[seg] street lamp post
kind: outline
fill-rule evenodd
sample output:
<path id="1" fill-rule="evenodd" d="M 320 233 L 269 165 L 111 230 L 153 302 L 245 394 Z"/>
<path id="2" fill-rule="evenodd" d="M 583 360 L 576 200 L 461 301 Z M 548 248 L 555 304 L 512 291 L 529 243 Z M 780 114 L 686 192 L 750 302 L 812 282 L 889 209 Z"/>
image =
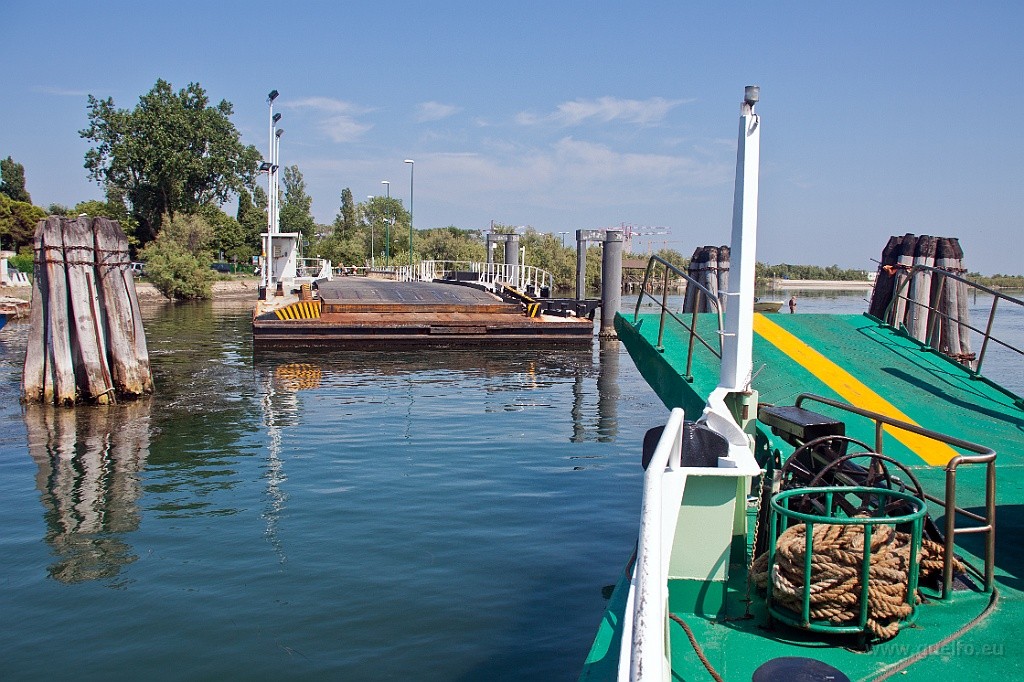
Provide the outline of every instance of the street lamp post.
<path id="1" fill-rule="evenodd" d="M 386 267 L 390 267 L 390 204 L 390 181 L 384 180 L 380 183 L 386 186 L 386 194 L 388 201 L 385 206 L 385 208 L 389 215 L 385 217 L 386 240 L 385 245 L 385 251 Z"/>
<path id="2" fill-rule="evenodd" d="M 561 244 L 564 249 L 565 246 L 565 235 L 569 233 L 566 231 L 560 231 L 559 233 L 561 236 Z"/>
<path id="3" fill-rule="evenodd" d="M 409 241 L 409 261 L 410 271 L 409 275 L 411 280 L 412 275 L 413 259 L 413 215 L 414 169 L 414 160 L 406 159 L 404 163 L 410 164 L 410 218 Z"/>
<path id="4" fill-rule="evenodd" d="M 371 229 L 371 255 L 370 264 L 371 270 L 375 267 L 375 255 L 374 232 L 374 221 L 371 213 L 369 216 L 369 221 Z M 367 207 L 369 214 L 370 205 L 375 196 L 369 194 L 367 197 L 368 202 Z"/>

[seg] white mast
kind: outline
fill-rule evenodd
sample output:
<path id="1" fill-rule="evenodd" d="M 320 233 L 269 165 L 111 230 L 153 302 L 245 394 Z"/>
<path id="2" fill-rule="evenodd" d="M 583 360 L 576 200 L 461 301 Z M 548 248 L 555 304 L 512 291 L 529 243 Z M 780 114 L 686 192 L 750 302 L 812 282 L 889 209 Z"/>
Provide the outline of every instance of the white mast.
<path id="1" fill-rule="evenodd" d="M 749 386 L 752 369 L 753 307 L 754 303 L 759 157 L 760 119 L 753 109 L 759 98 L 759 86 L 746 86 L 739 124 L 731 249 L 730 279 L 725 318 L 725 334 L 719 386 L 736 391 L 746 390 Z"/>

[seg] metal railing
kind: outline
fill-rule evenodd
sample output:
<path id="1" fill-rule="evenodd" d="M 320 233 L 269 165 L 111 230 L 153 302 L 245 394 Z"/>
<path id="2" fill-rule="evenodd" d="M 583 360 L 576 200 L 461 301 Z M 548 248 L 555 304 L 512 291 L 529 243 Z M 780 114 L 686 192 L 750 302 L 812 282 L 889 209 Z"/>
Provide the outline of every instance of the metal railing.
<path id="1" fill-rule="evenodd" d="M 477 282 L 496 288 L 502 283 L 525 292 L 529 287 L 538 292 L 543 288 L 554 289 L 553 274 L 536 266 L 464 261 L 425 260 L 413 265 L 389 269 L 396 279 L 403 281 L 430 281 L 447 279 L 457 273 L 467 272 L 475 274 Z"/>
<path id="2" fill-rule="evenodd" d="M 699 342 L 718 358 L 722 358 L 722 346 L 724 333 L 723 314 L 718 297 L 706 287 L 664 259 L 656 255 L 651 257 L 648 263 L 634 312 L 634 325 L 638 321 L 644 297 L 648 296 L 660 306 L 660 318 L 657 344 L 656 349 L 660 352 L 664 352 L 663 340 L 666 321 L 666 317 L 670 317 L 688 332 L 688 346 L 684 379 L 692 382 L 692 366 L 695 340 Z M 686 281 L 686 287 L 695 286 L 696 295 L 693 300 L 693 309 L 689 325 L 669 308 L 667 304 L 670 272 Z M 696 330 L 698 312 L 704 299 L 714 307 L 718 320 L 718 349 L 713 348 Z M 662 284 L 662 295 L 660 301 L 648 292 L 652 283 L 652 274 L 657 264 L 664 266 L 664 280 Z"/>
<path id="3" fill-rule="evenodd" d="M 306 278 L 314 280 L 323 279 L 329 279 L 333 277 L 333 273 L 330 260 L 318 258 L 305 258 L 296 260 L 296 278 Z"/>
<path id="4" fill-rule="evenodd" d="M 942 506 L 944 510 L 944 548 L 942 586 L 942 599 L 947 598 L 952 589 L 955 535 L 985 533 L 984 568 L 983 573 L 971 568 L 983 578 L 986 591 L 992 591 L 994 582 L 995 544 L 995 526 L 996 452 L 990 448 L 889 417 L 879 413 L 813 394 L 803 393 L 795 400 L 795 406 L 800 407 L 804 401 L 818 402 L 875 421 L 875 452 L 883 455 L 883 427 L 888 426 L 919 435 L 932 440 L 975 453 L 974 455 L 956 455 L 945 465 L 945 499 L 924 493 L 926 499 Z M 957 506 L 957 493 L 956 480 L 958 467 L 967 464 L 986 464 L 985 515 L 980 515 Z M 955 523 L 957 514 L 983 525 L 958 528 Z"/>
<path id="5" fill-rule="evenodd" d="M 943 353 L 939 348 L 939 323 L 944 319 L 983 336 L 982 345 L 974 363 L 969 367 L 976 375 L 980 375 L 983 362 L 990 341 L 1020 355 L 1024 356 L 1023 350 L 995 337 L 992 333 L 992 329 L 998 304 L 1000 300 L 1024 307 L 1024 301 L 972 281 L 941 268 L 920 264 L 907 268 L 897 270 L 893 295 L 885 310 L 883 321 L 895 327 L 901 322 L 893 319 L 894 308 L 901 302 L 906 305 L 911 305 L 925 308 L 930 318 L 926 338 L 919 340 L 929 347 Z M 941 303 L 945 298 L 947 289 L 946 284 L 947 278 L 963 284 L 969 288 L 989 294 L 993 297 L 985 330 L 974 327 L 958 318 L 952 316 L 941 309 Z M 903 292 L 909 288 L 916 275 L 928 273 L 939 278 L 937 282 L 933 281 L 929 289 L 941 291 L 940 297 L 935 306 L 927 305 L 911 298 Z"/>

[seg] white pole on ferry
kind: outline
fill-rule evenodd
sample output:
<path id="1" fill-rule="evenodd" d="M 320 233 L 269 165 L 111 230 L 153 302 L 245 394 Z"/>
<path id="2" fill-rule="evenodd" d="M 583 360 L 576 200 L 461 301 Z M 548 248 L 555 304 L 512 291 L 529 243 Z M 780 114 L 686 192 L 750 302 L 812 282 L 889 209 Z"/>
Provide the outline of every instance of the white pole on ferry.
<path id="1" fill-rule="evenodd" d="M 720 374 L 720 387 L 738 391 L 746 390 L 751 380 L 754 301 L 759 158 L 760 119 L 754 108 L 759 99 L 759 86 L 746 86 L 739 127 L 731 247 L 730 284 L 727 299 L 723 353 Z"/>

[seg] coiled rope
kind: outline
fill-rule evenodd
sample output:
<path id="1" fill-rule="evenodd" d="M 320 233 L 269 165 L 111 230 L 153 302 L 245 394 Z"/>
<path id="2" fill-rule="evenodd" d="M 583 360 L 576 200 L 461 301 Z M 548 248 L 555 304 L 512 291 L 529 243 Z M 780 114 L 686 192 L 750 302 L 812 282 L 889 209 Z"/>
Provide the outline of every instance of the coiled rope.
<path id="1" fill-rule="evenodd" d="M 815 524 L 812 536 L 810 618 L 817 620 L 826 620 L 833 625 L 857 624 L 860 614 L 861 574 L 864 555 L 864 525 Z M 870 539 L 871 552 L 868 585 L 868 607 L 867 630 L 878 639 L 889 639 L 898 633 L 900 621 L 909 616 L 913 610 L 907 595 L 911 542 L 911 535 L 884 524 L 873 524 Z M 797 613 L 802 612 L 805 582 L 806 524 L 790 526 L 777 540 L 774 569 L 772 575 L 772 601 Z M 944 546 L 923 538 L 920 554 L 920 578 L 926 579 L 942 571 Z M 766 588 L 768 581 L 768 552 L 755 559 L 749 575 L 757 587 Z M 954 568 L 963 571 L 962 565 L 954 559 Z M 921 600 L 916 594 L 915 603 Z"/>

